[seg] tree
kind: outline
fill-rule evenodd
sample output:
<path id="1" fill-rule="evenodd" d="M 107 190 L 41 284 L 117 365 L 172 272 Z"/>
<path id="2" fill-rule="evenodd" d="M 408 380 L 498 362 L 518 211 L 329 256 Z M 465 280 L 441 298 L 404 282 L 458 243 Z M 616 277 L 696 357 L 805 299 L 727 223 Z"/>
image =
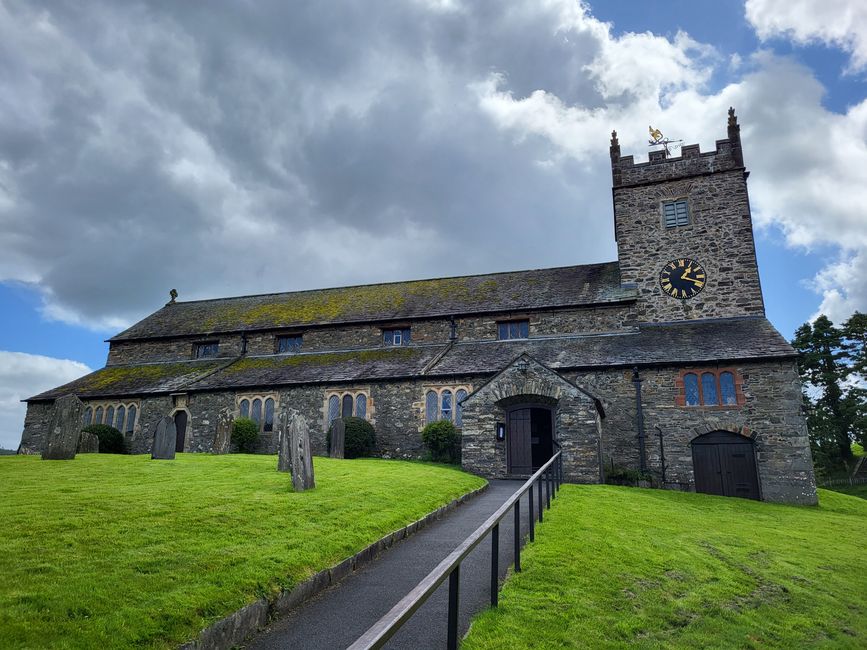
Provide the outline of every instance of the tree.
<path id="1" fill-rule="evenodd" d="M 798 369 L 804 385 L 811 442 L 817 463 L 829 466 L 848 465 L 852 459 L 852 439 L 863 441 L 867 432 L 867 403 L 865 389 L 865 333 L 867 329 L 867 317 L 857 312 L 839 329 L 823 314 L 812 323 L 806 323 L 797 330 L 792 344 L 799 353 Z"/>

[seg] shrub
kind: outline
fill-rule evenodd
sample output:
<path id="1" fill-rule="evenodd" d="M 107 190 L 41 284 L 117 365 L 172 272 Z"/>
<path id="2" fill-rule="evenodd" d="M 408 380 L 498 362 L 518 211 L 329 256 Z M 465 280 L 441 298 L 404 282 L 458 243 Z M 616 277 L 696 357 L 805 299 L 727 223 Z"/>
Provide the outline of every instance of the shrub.
<path id="1" fill-rule="evenodd" d="M 429 450 L 434 461 L 454 463 L 459 462 L 461 438 L 460 433 L 452 422 L 448 420 L 440 420 L 426 424 L 422 433 L 422 441 Z"/>
<path id="2" fill-rule="evenodd" d="M 259 439 L 259 426 L 257 422 L 251 418 L 239 417 L 233 421 L 231 439 L 232 443 L 237 447 L 238 451 L 245 453 L 251 453 Z"/>
<path id="3" fill-rule="evenodd" d="M 370 457 L 373 453 L 376 446 L 375 430 L 371 423 L 363 418 L 355 417 L 344 417 L 343 420 L 345 427 L 344 457 L 349 458 Z M 330 426 L 326 437 L 327 446 L 330 453 L 331 447 L 331 428 Z"/>
<path id="4" fill-rule="evenodd" d="M 82 431 L 96 435 L 99 440 L 99 453 L 109 453 L 122 454 L 126 453 L 126 443 L 123 434 L 117 429 L 109 425 L 101 424 L 92 424 L 83 428 Z"/>
<path id="5" fill-rule="evenodd" d="M 654 478 L 651 473 L 646 471 L 642 472 L 636 469 L 612 466 L 605 474 L 605 482 L 609 484 L 627 486 L 634 486 L 638 485 L 640 481 L 650 481 Z"/>

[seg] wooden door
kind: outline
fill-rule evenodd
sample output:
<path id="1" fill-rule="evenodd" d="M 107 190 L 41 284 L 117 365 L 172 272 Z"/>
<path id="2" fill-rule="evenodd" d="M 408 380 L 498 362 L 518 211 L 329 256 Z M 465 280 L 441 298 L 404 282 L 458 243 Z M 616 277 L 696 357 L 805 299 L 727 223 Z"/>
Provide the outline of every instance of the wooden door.
<path id="1" fill-rule="evenodd" d="M 755 459 L 754 443 L 750 440 L 729 432 L 718 431 L 701 436 L 692 442 L 695 483 L 696 491 L 711 494 L 756 499 L 760 499 L 758 477 Z"/>
<path id="2" fill-rule="evenodd" d="M 521 408 L 510 411 L 508 415 L 507 443 L 508 447 L 508 472 L 514 474 L 532 474 L 532 466 L 531 425 L 532 420 L 530 408 Z"/>
<path id="3" fill-rule="evenodd" d="M 176 429 L 176 452 L 183 452 L 184 450 L 185 438 L 188 418 L 186 411 L 180 411 L 175 414 L 174 418 Z"/>

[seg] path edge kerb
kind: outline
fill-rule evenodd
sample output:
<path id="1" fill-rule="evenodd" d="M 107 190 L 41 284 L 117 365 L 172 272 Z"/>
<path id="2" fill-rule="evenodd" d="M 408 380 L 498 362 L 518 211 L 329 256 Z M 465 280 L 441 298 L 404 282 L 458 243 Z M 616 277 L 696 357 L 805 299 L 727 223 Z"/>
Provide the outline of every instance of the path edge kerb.
<path id="1" fill-rule="evenodd" d="M 486 483 L 479 488 L 454 499 L 413 522 L 386 535 L 355 554 L 327 569 L 322 570 L 289 591 L 281 591 L 279 595 L 269 598 L 262 598 L 237 610 L 200 631 L 197 638 L 179 646 L 179 650 L 227 650 L 243 642 L 246 638 L 264 627 L 271 619 L 285 614 L 331 586 L 337 584 L 350 574 L 372 561 L 383 551 L 409 537 L 486 490 L 490 484 Z"/>

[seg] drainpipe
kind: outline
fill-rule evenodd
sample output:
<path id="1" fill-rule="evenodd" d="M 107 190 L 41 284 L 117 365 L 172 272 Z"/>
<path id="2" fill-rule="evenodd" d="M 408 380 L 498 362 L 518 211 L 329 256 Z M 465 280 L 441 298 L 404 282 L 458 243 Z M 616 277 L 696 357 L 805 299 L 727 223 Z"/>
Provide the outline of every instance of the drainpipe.
<path id="1" fill-rule="evenodd" d="M 659 438 L 661 468 L 662 485 L 664 489 L 666 482 L 666 466 L 664 452 L 663 433 L 658 425 L 654 427 L 657 431 L 657 434 Z"/>
<path id="2" fill-rule="evenodd" d="M 241 356 L 246 355 L 247 351 L 247 337 L 246 333 L 242 333 L 242 341 Z"/>
<path id="3" fill-rule="evenodd" d="M 457 338 L 457 325 L 455 320 L 453 316 L 450 319 L 450 333 L 449 340 L 454 342 Z"/>
<path id="4" fill-rule="evenodd" d="M 637 418 L 637 434 L 639 445 L 639 457 L 640 471 L 643 472 L 647 471 L 645 443 L 645 433 L 641 391 L 641 386 L 642 380 L 640 377 L 638 368 L 636 365 L 633 370 L 633 376 L 632 380 L 635 386 Z"/>

